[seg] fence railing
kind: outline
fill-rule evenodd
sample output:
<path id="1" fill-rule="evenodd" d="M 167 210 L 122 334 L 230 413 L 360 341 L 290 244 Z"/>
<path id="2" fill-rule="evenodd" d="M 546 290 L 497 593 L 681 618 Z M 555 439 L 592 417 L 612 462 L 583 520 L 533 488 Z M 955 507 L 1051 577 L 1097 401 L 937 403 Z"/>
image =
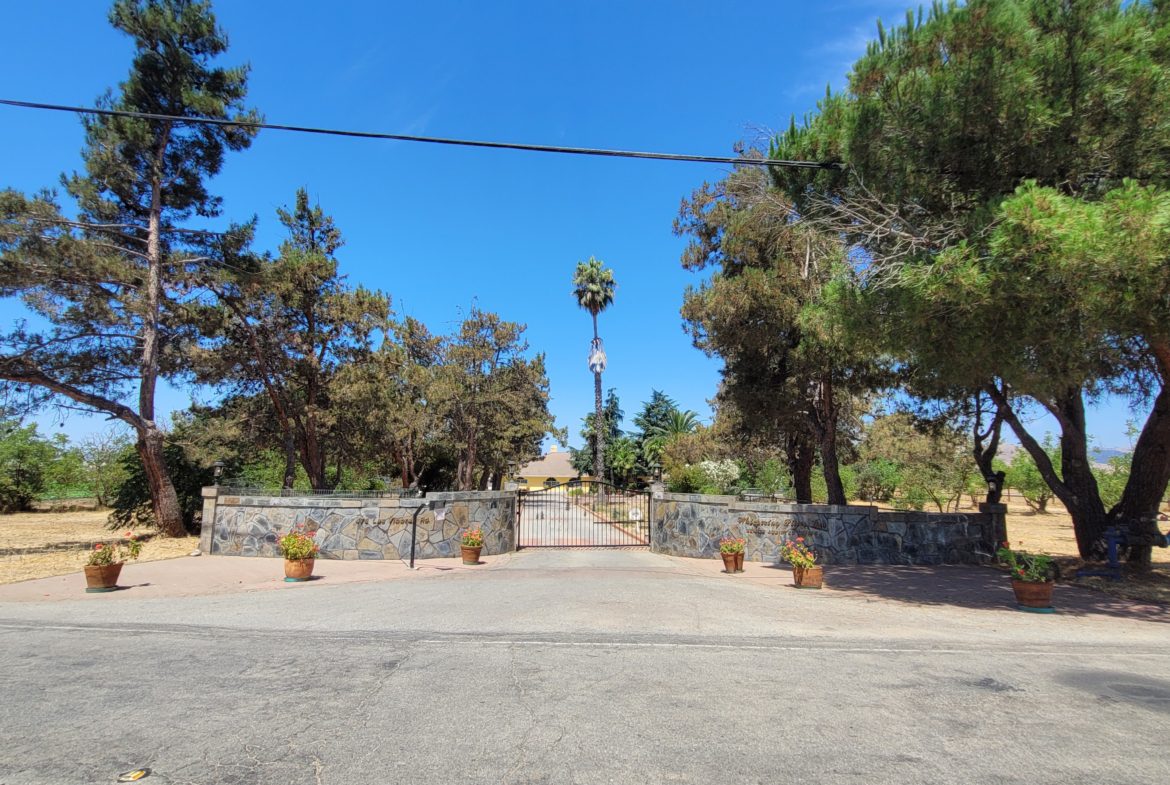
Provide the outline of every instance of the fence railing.
<path id="1" fill-rule="evenodd" d="M 335 498 L 352 498 L 356 499 L 375 498 L 421 498 L 424 492 L 417 488 L 397 488 L 373 490 L 270 488 L 236 479 L 221 481 L 217 486 L 219 494 L 283 497 L 324 496 Z"/>

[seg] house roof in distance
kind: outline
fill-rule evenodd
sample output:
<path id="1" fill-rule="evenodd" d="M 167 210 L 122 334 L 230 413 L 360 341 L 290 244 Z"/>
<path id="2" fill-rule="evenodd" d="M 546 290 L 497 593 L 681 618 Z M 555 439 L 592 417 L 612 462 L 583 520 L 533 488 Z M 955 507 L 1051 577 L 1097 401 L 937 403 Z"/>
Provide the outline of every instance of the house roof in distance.
<path id="1" fill-rule="evenodd" d="M 550 448 L 550 452 L 546 454 L 541 458 L 527 464 L 519 471 L 517 476 L 542 478 L 553 477 L 577 477 L 577 471 L 573 468 L 571 454 L 567 452 L 558 452 L 555 445 Z"/>

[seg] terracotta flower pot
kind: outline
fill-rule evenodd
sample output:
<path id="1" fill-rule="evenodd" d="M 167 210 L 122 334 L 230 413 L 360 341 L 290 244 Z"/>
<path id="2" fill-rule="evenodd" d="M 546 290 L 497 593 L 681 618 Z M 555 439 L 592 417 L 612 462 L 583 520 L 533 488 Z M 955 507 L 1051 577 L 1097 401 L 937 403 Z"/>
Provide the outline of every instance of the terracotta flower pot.
<path id="1" fill-rule="evenodd" d="M 823 578 L 823 567 L 819 565 L 812 565 L 814 566 L 801 568 L 798 574 L 794 571 L 794 576 L 796 580 L 796 587 L 801 588 L 818 589 L 822 588 Z"/>
<path id="2" fill-rule="evenodd" d="M 463 564 L 468 565 L 476 565 L 480 563 L 480 554 L 483 546 L 471 546 L 461 545 L 461 552 Z"/>
<path id="3" fill-rule="evenodd" d="M 1052 607 L 1053 581 L 1037 582 L 1022 581 L 1012 579 L 1012 586 L 1018 606 L 1026 608 L 1033 608 L 1048 609 Z"/>
<path id="4" fill-rule="evenodd" d="M 123 564 L 120 562 L 115 564 L 93 566 L 87 565 L 84 569 L 87 584 L 86 593 L 92 593 L 109 592 L 115 590 L 116 586 Z"/>
<path id="5" fill-rule="evenodd" d="M 735 568 L 736 572 L 744 572 L 744 566 L 743 568 L 745 553 L 741 551 L 735 554 Z"/>
<path id="6" fill-rule="evenodd" d="M 315 560 L 313 557 L 306 559 L 285 559 L 284 563 L 285 571 L 285 582 L 300 582 L 307 581 L 311 576 L 313 571 Z"/>
<path id="7" fill-rule="evenodd" d="M 720 554 L 725 566 L 725 572 L 731 574 L 736 572 L 736 554 L 732 553 L 721 552 Z"/>

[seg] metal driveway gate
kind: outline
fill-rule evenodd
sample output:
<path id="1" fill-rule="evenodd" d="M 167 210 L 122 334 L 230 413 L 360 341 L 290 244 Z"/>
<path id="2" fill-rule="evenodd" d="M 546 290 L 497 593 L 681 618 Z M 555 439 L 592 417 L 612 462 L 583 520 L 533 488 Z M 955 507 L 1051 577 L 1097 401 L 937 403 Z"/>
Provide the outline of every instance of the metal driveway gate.
<path id="1" fill-rule="evenodd" d="M 648 546 L 650 537 L 649 506 L 650 495 L 648 491 L 629 491 L 605 483 L 581 480 L 533 491 L 519 492 L 517 543 L 519 548 L 534 547 L 629 547 Z"/>

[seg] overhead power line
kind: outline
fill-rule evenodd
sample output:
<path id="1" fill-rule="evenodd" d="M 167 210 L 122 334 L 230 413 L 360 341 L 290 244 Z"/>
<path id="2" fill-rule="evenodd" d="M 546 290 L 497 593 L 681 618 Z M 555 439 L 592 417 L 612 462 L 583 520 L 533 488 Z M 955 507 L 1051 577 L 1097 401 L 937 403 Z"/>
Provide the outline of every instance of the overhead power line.
<path id="1" fill-rule="evenodd" d="M 90 107 L 81 107 L 4 99 L 0 99 L 0 105 L 33 109 L 192 124 L 239 127 L 345 137 L 413 142 L 471 147 L 578 155 L 675 161 L 683 162 L 835 170 L 844 169 L 845 165 L 839 162 L 821 162 L 721 156 L 712 156 L 515 143 L 335 129 L 257 122 L 236 121 L 212 118 L 175 116 L 162 114 Z"/>

